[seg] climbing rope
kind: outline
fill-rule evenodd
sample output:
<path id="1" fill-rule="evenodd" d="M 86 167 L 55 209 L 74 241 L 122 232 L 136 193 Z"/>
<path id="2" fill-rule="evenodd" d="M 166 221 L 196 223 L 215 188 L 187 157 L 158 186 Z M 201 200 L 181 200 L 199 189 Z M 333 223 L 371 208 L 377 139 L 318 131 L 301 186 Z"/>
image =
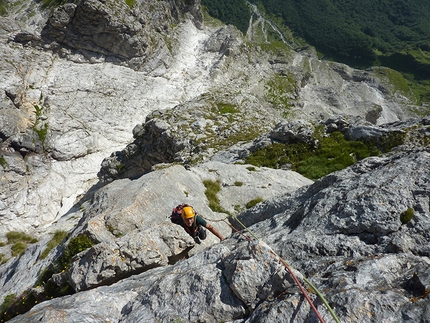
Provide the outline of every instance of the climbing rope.
<path id="1" fill-rule="evenodd" d="M 315 306 L 309 296 L 305 289 L 300 282 L 294 272 L 292 268 L 284 259 L 274 252 L 272 248 L 265 244 L 273 255 L 276 256 L 288 271 L 295 282 L 310 305 L 315 314 L 321 323 L 325 323 L 324 319 L 323 319 Z M 230 223 L 227 220 L 228 216 L 220 220 L 213 220 L 206 218 L 202 216 L 204 219 L 213 222 L 221 222 L 221 221 L 225 223 L 242 236 L 249 241 L 253 241 L 252 238 L 257 241 L 261 240 L 248 228 L 234 215 L 231 216 L 253 237 L 247 236 L 237 229 Z M 324 297 L 319 291 L 309 280 L 302 276 L 303 281 L 308 284 L 321 300 L 328 310 L 336 323 L 340 323 L 340 321 L 337 317 L 335 313 L 327 301 Z"/>

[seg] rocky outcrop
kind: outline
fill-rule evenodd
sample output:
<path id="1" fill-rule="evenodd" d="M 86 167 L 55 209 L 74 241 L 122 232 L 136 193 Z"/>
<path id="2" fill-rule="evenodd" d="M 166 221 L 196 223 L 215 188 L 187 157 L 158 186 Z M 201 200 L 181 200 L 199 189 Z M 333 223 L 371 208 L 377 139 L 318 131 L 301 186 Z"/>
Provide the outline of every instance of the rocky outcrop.
<path id="1" fill-rule="evenodd" d="M 181 23 L 182 17 L 187 16 L 193 20 L 195 25 L 201 28 L 203 19 L 198 2 L 190 2 L 186 5 L 179 2 L 138 2 L 130 7 L 124 2 L 89 0 L 73 3 L 68 3 L 57 8 L 50 17 L 41 34 L 46 47 L 53 50 L 59 51 L 60 55 L 77 62 L 82 61 L 98 62 L 105 61 L 121 63 L 139 70 L 152 55 L 160 55 L 161 51 L 166 52 L 167 45 L 163 36 L 168 38 L 171 31 L 171 25 Z"/>
<path id="2" fill-rule="evenodd" d="M 280 122 L 298 117 L 304 120 L 317 121 L 340 114 L 360 115 L 374 124 L 403 120 L 413 114 L 405 97 L 394 95 L 390 84 L 373 71 L 358 71 L 343 65 L 318 60 L 315 52 L 310 48 L 295 51 L 288 47 L 274 51 L 255 37 L 249 43 L 234 27 L 215 24 L 209 17 L 203 23 L 199 2 L 148 1 L 135 3 L 131 8 L 124 4 L 89 0 L 69 3 L 52 10 L 41 9 L 37 3 L 26 3 L 8 7 L 6 16 L 0 17 L 0 45 L 1 115 L 0 121 L 2 192 L 0 237 L 12 230 L 27 231 L 37 235 L 43 234 L 45 227 L 60 219 L 74 207 L 79 208 L 88 190 L 97 188 L 99 178 L 106 181 L 123 176 L 139 176 L 159 162 L 190 162 L 198 158 L 236 161 L 245 146 Z M 252 30 L 266 32 L 271 28 L 261 20 Z M 151 135 L 159 134 L 160 143 L 153 142 Z M 132 129 L 135 128 L 135 142 L 122 151 L 133 140 Z M 117 174 L 119 167 L 125 174 Z M 120 168 L 130 163 L 133 167 Z"/>
<path id="3" fill-rule="evenodd" d="M 228 212 L 237 212 L 246 208 L 247 203 L 256 198 L 263 200 L 295 190 L 313 182 L 292 171 L 264 168 L 254 168 L 250 170 L 248 165 L 230 165 L 218 162 L 210 162 L 187 169 L 178 165 L 168 165 L 138 178 L 117 180 L 103 187 L 95 193 L 91 203 L 87 202 L 78 210 L 69 214 L 68 219 L 79 218 L 80 222 L 63 244 L 63 248 L 52 251 L 49 262 L 38 260 L 48 238 L 32 248 L 31 254 L 12 261 L 0 270 L 3 297 L 9 294 L 21 295 L 37 283 L 41 273 L 53 264 L 58 269 L 50 269 L 52 277 L 46 277 L 45 282 L 49 279 L 59 285 L 69 284 L 75 291 L 87 290 L 102 285 L 111 284 L 129 276 L 141 273 L 155 267 L 159 267 L 174 263 L 188 255 L 193 255 L 219 240 L 211 234 L 199 245 L 179 226 L 172 224 L 169 219 L 172 209 L 178 204 L 189 203 L 225 236 L 230 236 L 231 230 L 226 221 L 227 214 L 214 212 L 207 205 L 207 198 L 204 193 L 204 181 L 218 182 L 220 190 L 218 194 L 220 207 Z M 75 256 L 66 270 L 58 270 L 59 252 L 77 238 L 83 236 L 88 237 L 92 243 L 91 247 Z M 32 271 L 25 278 L 11 274 L 14 268 L 20 268 L 27 263 L 32 263 Z M 70 225 L 61 222 L 53 226 L 59 229 L 63 229 Z"/>
<path id="4" fill-rule="evenodd" d="M 418 145 L 425 146 L 429 143 L 426 124 L 428 117 L 413 119 L 377 126 L 358 116 L 340 116 L 317 123 L 300 119 L 289 121 L 281 121 L 275 125 L 272 125 L 270 116 L 266 116 L 262 113 L 258 122 L 265 125 L 256 130 L 250 127 L 250 123 L 254 121 L 250 116 L 224 116 L 217 111 L 214 114 L 214 108 L 201 106 L 205 101 L 197 103 L 176 107 L 171 111 L 162 113 L 157 111 L 148 116 L 144 124 L 136 126 L 133 133 L 136 139 L 123 150 L 114 153 L 103 161 L 98 175 L 101 181 L 106 183 L 119 178 L 138 176 L 151 170 L 152 166 L 162 163 L 170 163 L 193 164 L 200 160 L 211 159 L 229 163 L 234 163 L 244 162 L 250 153 L 268 146 L 275 142 L 285 144 L 303 143 L 312 147 L 318 147 L 318 137 L 324 137 L 333 132 L 341 132 L 345 139 L 355 141 L 359 140 L 375 147 L 384 153 L 396 147 L 400 149 Z M 251 141 L 246 141 L 247 137 L 256 138 Z"/>
<path id="5" fill-rule="evenodd" d="M 307 187 L 260 204 L 239 216 L 256 222 L 248 228 L 260 241 L 249 241 L 244 235 L 253 240 L 252 236 L 244 230 L 243 235 L 235 233 L 228 239 L 174 265 L 152 269 L 109 286 L 103 286 L 67 297 L 53 300 L 39 304 L 26 314 L 11 320 L 11 322 L 47 322 L 61 313 L 63 319 L 66 323 L 84 316 L 88 322 L 96 322 L 100 316 L 113 322 L 129 321 L 168 322 L 175 320 L 218 322 L 289 322 L 293 317 L 296 322 L 318 322 L 317 318 L 278 256 L 284 258 L 304 286 L 306 277 L 325 297 L 340 321 L 382 322 L 397 318 L 419 322 L 425 321 L 428 310 L 428 293 L 430 281 L 427 272 L 430 265 L 427 228 L 429 224 L 429 172 L 430 152 L 427 148 L 399 152 L 390 156 L 368 158 L 346 169 L 329 175 Z M 331 315 L 315 293 L 307 294 L 325 321 L 332 320 Z M 402 215 L 410 207 L 413 211 L 412 217 L 406 219 Z M 265 212 L 270 213 L 265 221 L 254 216 Z M 100 312 L 107 304 L 116 304 Z"/>

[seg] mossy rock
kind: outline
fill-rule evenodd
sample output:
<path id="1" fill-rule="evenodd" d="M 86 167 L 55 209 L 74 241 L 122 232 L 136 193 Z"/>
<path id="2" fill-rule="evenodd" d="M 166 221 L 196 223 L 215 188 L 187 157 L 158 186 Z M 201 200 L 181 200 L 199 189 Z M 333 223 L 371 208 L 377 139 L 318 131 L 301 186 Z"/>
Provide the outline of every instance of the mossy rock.
<path id="1" fill-rule="evenodd" d="M 408 209 L 401 213 L 400 216 L 400 221 L 404 224 L 408 223 L 414 216 L 414 209 L 412 208 L 408 208 Z"/>

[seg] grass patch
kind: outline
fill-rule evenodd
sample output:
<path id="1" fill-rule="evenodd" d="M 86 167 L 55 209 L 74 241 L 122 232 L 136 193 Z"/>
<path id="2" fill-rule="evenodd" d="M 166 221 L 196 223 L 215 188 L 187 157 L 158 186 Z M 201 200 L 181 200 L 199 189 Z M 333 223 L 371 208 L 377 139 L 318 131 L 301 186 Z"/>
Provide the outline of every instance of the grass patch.
<path id="1" fill-rule="evenodd" d="M 239 187 L 243 186 L 243 182 L 239 181 L 235 181 L 234 184 L 234 185 Z"/>
<path id="2" fill-rule="evenodd" d="M 38 240 L 22 232 L 15 231 L 11 231 L 6 234 L 7 239 L 9 244 L 12 243 L 20 242 L 27 243 L 34 243 L 38 242 Z"/>
<path id="3" fill-rule="evenodd" d="M 220 114 L 238 113 L 239 112 L 236 108 L 235 105 L 231 104 L 223 103 L 217 103 L 217 107 Z"/>
<path id="4" fill-rule="evenodd" d="M 202 7 L 201 11 L 202 11 L 205 24 L 205 25 L 213 27 L 222 27 L 226 24 L 220 20 L 209 15 L 208 10 L 208 9 L 206 6 L 202 5 Z"/>
<path id="5" fill-rule="evenodd" d="M 340 132 L 335 132 L 324 137 L 318 134 L 314 135 L 320 140 L 318 146 L 314 148 L 313 144 L 302 143 L 288 144 L 275 143 L 253 153 L 247 158 L 246 162 L 254 165 L 275 168 L 279 168 L 287 164 L 291 165 L 292 170 L 296 171 L 308 178 L 315 180 L 335 171 L 343 169 L 353 164 L 357 161 L 370 156 L 379 155 L 379 150 L 373 145 L 364 143 L 360 141 L 347 141 Z"/>
<path id="6" fill-rule="evenodd" d="M 45 259 L 51 250 L 60 244 L 67 236 L 67 232 L 58 230 L 58 231 L 55 232 L 53 238 L 48 242 L 47 246 L 40 256 L 40 259 Z"/>
<path id="7" fill-rule="evenodd" d="M 119 237 L 124 236 L 124 234 L 113 226 L 113 225 L 106 223 L 106 227 L 111 234 L 118 238 Z"/>
<path id="8" fill-rule="evenodd" d="M 263 201 L 263 198 L 259 197 L 255 198 L 246 203 L 246 205 L 245 205 L 247 209 L 248 209 Z"/>
<path id="9" fill-rule="evenodd" d="M 378 67 L 374 69 L 380 77 L 390 84 L 391 88 L 392 94 L 399 93 L 405 96 L 415 104 L 420 105 L 430 102 L 430 80 L 426 78 L 419 79 L 415 78 L 413 74 L 409 74 L 405 72 L 402 73 L 392 69 L 384 67 Z M 418 111 L 422 116 L 426 115 L 429 111 L 429 109 L 425 109 L 422 111 Z"/>
<path id="10" fill-rule="evenodd" d="M 137 0 L 125 0 L 125 2 L 130 9 L 135 5 L 136 1 Z"/>
<path id="11" fill-rule="evenodd" d="M 291 107 L 291 101 L 297 91 L 297 82 L 293 75 L 285 75 L 277 74 L 271 78 L 267 81 L 265 87 L 266 93 L 265 97 L 268 102 L 272 104 L 274 108 L 281 110 L 284 117 L 288 117 L 289 111 Z"/>
<path id="12" fill-rule="evenodd" d="M 206 189 L 205 194 L 209 202 L 209 207 L 215 212 L 225 212 L 225 210 L 221 207 L 220 202 L 220 201 L 217 195 L 221 189 L 221 184 L 219 180 L 215 181 L 211 180 L 204 180 L 203 183 Z"/>
<path id="13" fill-rule="evenodd" d="M 38 240 L 22 232 L 15 231 L 11 231 L 6 234 L 6 237 L 8 241 L 7 244 L 12 244 L 11 249 L 12 257 L 20 256 L 25 250 L 27 245 L 30 244 L 38 242 Z"/>
<path id="14" fill-rule="evenodd" d="M 57 286 L 51 279 L 52 275 L 62 272 L 70 266 L 72 258 L 78 253 L 87 249 L 94 244 L 87 235 L 82 234 L 70 240 L 69 244 L 65 247 L 63 255 L 48 267 L 43 270 L 39 276 L 36 287 L 44 289 L 37 292 L 29 289 L 18 297 L 14 294 L 7 295 L 1 307 L 0 314 L 0 322 L 5 322 L 16 316 L 27 312 L 38 303 L 47 300 L 54 298 L 72 294 L 74 293 L 73 288 L 67 283 L 61 286 Z M 7 235 L 8 241 L 13 242 L 17 249 L 21 250 L 23 248 L 18 244 L 24 244 L 23 241 L 28 242 L 38 241 L 20 232 L 9 232 Z M 67 234 L 65 231 L 56 231 L 52 239 L 48 243 L 47 247 L 43 253 L 47 255 L 49 251 L 63 241 Z"/>
<path id="15" fill-rule="evenodd" d="M 267 52 L 277 55 L 283 55 L 287 54 L 291 52 L 291 49 L 283 42 L 279 40 L 274 40 L 270 42 L 264 42 L 258 45 L 262 48 L 261 49 Z"/>
<path id="16" fill-rule="evenodd" d="M 7 0 L 0 0 L 0 16 L 4 16 L 6 14 L 7 10 Z"/>
<path id="17" fill-rule="evenodd" d="M 43 106 L 35 104 L 34 106 L 35 110 L 36 118 L 35 122 L 32 128 L 35 133 L 37 133 L 39 139 L 42 145 L 43 149 L 45 149 L 45 141 L 47 137 L 48 131 L 48 125 L 47 123 L 41 124 L 41 120 L 40 117 L 42 116 L 42 112 L 44 108 Z"/>
<path id="18" fill-rule="evenodd" d="M 7 164 L 6 160 L 2 155 L 0 158 L 0 166 L 2 166 L 4 168 Z"/>

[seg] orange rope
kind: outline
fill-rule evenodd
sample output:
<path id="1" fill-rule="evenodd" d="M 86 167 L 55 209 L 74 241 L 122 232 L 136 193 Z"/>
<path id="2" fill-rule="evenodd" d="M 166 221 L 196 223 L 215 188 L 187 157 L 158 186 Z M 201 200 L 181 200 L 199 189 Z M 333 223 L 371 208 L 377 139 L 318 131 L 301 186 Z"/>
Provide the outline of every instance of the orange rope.
<path id="1" fill-rule="evenodd" d="M 321 316 L 304 288 L 292 270 L 286 262 L 270 248 L 269 248 L 271 253 L 276 256 L 289 272 L 295 282 L 296 283 L 306 299 L 310 305 L 315 314 L 321 323 L 325 323 L 324 319 Z M 224 219 L 223 221 L 228 225 L 235 231 L 244 237 L 249 241 L 252 241 L 252 239 L 244 234 L 238 230 Z"/>

